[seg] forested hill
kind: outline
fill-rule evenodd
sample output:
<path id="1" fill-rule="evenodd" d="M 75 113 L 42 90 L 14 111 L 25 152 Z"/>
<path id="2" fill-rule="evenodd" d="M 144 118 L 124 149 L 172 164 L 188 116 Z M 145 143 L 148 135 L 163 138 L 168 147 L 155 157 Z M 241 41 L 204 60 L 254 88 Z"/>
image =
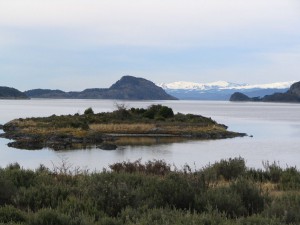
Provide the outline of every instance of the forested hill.
<path id="1" fill-rule="evenodd" d="M 59 98 L 82 99 L 113 99 L 136 100 L 176 100 L 176 98 L 168 94 L 160 87 L 159 87 L 152 82 L 143 78 L 139 78 L 131 76 L 124 76 L 109 88 L 99 88 L 85 89 L 84 91 L 78 92 L 73 91 L 71 92 L 65 92 L 60 90 L 40 89 L 35 89 L 24 92 L 30 97 L 33 98 Z"/>
<path id="2" fill-rule="evenodd" d="M 1 86 L 0 89 L 0 99 L 28 99 L 28 96 L 22 92 L 14 88 Z"/>

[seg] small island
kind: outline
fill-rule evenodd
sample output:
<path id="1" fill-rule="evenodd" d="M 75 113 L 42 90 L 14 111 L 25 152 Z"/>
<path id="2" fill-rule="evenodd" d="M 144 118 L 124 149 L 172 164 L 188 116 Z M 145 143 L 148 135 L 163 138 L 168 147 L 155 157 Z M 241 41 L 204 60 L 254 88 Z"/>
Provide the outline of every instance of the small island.
<path id="1" fill-rule="evenodd" d="M 11 147 L 22 149 L 35 149 L 50 148 L 55 150 L 82 149 L 96 146 L 102 149 L 111 150 L 117 148 L 117 145 L 134 145 L 141 144 L 137 138 L 142 138 L 167 139 L 168 142 L 175 142 L 185 140 L 202 140 L 231 138 L 244 136 L 247 134 L 228 131 L 226 126 L 218 123 L 210 118 L 191 114 L 174 113 L 172 109 L 166 106 L 158 105 L 151 105 L 147 109 L 141 108 L 132 108 L 128 109 L 123 105 L 117 105 L 117 109 L 112 112 L 108 112 L 94 113 L 93 109 L 89 108 L 85 110 L 84 114 L 64 115 L 61 116 L 53 115 L 49 117 L 39 118 L 16 119 L 7 123 L 2 127 L 5 133 L 1 134 L 2 137 L 15 140 L 7 145 Z"/>

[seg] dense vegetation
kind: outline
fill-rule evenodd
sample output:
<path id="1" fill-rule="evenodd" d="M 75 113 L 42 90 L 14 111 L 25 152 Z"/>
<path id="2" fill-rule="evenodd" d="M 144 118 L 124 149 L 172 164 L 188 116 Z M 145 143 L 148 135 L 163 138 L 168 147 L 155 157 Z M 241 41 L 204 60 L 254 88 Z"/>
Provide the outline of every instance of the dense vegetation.
<path id="1" fill-rule="evenodd" d="M 294 166 L 283 169 L 276 164 L 265 164 L 265 170 L 246 168 L 244 160 L 240 158 L 234 159 L 224 160 L 199 170 L 193 170 L 187 165 L 180 169 L 171 169 L 170 165 L 162 161 L 150 161 L 143 164 L 139 161 L 118 163 L 111 165 L 109 170 L 90 173 L 76 169 L 71 169 L 66 161 L 51 170 L 41 166 L 35 171 L 22 169 L 17 163 L 0 170 L 0 224 L 60 225 L 79 225 L 90 224 L 117 225 L 121 224 L 134 225 L 163 224 L 238 225 L 267 225 L 300 224 L 300 173 Z"/>
<path id="2" fill-rule="evenodd" d="M 38 118 L 16 119 L 4 125 L 2 129 L 6 132 L 2 136 L 16 141 L 8 145 L 18 148 L 35 149 L 40 149 L 44 147 L 49 147 L 56 150 L 65 149 L 77 149 L 92 145 L 96 145 L 106 141 L 110 142 L 114 142 L 116 136 L 120 134 L 130 136 L 136 135 L 143 136 L 160 136 L 192 138 L 203 139 L 213 139 L 243 136 L 243 134 L 228 131 L 226 126 L 215 122 L 214 120 L 199 115 L 176 113 L 175 115 L 172 109 L 166 106 L 158 105 L 152 105 L 147 108 L 132 108 L 128 109 L 122 105 L 118 105 L 116 111 L 110 112 L 94 113 L 92 108 L 86 109 L 83 114 L 67 115 L 58 116 L 54 115 L 43 118 Z"/>

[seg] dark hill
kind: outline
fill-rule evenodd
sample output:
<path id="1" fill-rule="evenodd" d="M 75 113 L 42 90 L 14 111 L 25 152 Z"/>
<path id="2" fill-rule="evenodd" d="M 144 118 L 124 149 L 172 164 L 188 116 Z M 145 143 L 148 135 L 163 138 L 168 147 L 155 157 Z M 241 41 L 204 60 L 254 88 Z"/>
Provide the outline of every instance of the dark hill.
<path id="1" fill-rule="evenodd" d="M 152 82 L 148 80 L 142 78 L 138 78 L 131 76 L 124 76 L 109 88 L 107 93 L 109 98 L 113 98 L 115 95 L 119 99 L 123 99 L 146 100 L 175 100 L 176 98 L 166 93 L 162 88 L 157 86 Z"/>
<path id="2" fill-rule="evenodd" d="M 36 98 L 60 98 L 83 99 L 112 99 L 135 100 L 176 100 L 176 98 L 168 94 L 161 88 L 157 86 L 152 82 L 148 80 L 131 76 L 124 76 L 109 88 L 103 89 L 99 88 L 87 89 L 83 91 L 79 92 L 64 92 L 60 90 L 38 89 L 30 90 L 25 92 L 29 97 Z"/>
<path id="3" fill-rule="evenodd" d="M 232 95 L 231 94 L 230 101 L 253 101 L 272 102 L 300 102 L 300 82 L 297 82 L 293 84 L 287 92 L 283 93 L 275 93 L 271 95 L 267 95 L 261 98 L 257 97 L 251 98 L 244 94 L 237 92 Z"/>
<path id="4" fill-rule="evenodd" d="M 51 98 L 49 97 L 57 98 L 61 98 L 65 97 L 66 93 L 60 90 L 41 89 L 32 89 L 34 90 L 25 91 L 26 95 L 30 96 L 32 98 Z"/>
<path id="5" fill-rule="evenodd" d="M 235 93 L 231 95 L 230 100 L 231 101 L 250 101 L 250 97 L 248 97 L 248 96 L 244 94 L 239 92 L 235 92 Z"/>
<path id="6" fill-rule="evenodd" d="M 289 91 L 287 92 L 289 93 L 300 98 L 300 82 L 297 82 L 292 85 L 291 86 Z"/>
<path id="7" fill-rule="evenodd" d="M 0 87 L 0 99 L 28 99 L 28 96 L 22 92 L 14 88 L 6 87 Z"/>

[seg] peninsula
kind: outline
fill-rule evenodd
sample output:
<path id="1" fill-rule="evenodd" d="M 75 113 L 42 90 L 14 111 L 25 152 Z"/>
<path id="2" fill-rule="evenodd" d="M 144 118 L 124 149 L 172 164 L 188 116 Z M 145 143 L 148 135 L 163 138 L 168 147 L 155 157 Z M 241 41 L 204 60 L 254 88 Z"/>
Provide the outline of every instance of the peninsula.
<path id="1" fill-rule="evenodd" d="M 275 93 L 271 95 L 266 95 L 263 97 L 262 98 L 258 97 L 250 97 L 244 94 L 239 92 L 236 92 L 230 96 L 230 101 L 246 101 L 265 102 L 290 102 L 295 103 L 299 102 L 300 104 L 300 82 L 295 82 L 297 83 L 292 84 L 288 91 L 284 93 Z"/>
<path id="2" fill-rule="evenodd" d="M 171 138 L 173 142 L 184 139 L 188 140 L 192 139 L 199 140 L 231 138 L 245 136 L 246 134 L 228 131 L 226 126 L 218 123 L 211 119 L 199 115 L 174 113 L 172 109 L 166 106 L 158 105 L 151 105 L 147 109 L 141 108 L 134 108 L 128 109 L 123 106 L 118 106 L 116 110 L 112 112 L 104 112 L 95 114 L 91 108 L 85 110 L 84 114 L 67 115 L 59 116 L 53 115 L 49 117 L 39 118 L 16 119 L 7 123 L 2 127 L 5 133 L 1 134 L 2 137 L 15 140 L 7 145 L 11 147 L 23 149 L 41 149 L 47 147 L 55 150 L 78 149 L 87 148 L 91 146 L 96 146 L 102 149 L 114 149 L 120 144 L 120 138 L 136 138 Z M 141 144 L 136 139 L 130 141 L 130 145 Z"/>

